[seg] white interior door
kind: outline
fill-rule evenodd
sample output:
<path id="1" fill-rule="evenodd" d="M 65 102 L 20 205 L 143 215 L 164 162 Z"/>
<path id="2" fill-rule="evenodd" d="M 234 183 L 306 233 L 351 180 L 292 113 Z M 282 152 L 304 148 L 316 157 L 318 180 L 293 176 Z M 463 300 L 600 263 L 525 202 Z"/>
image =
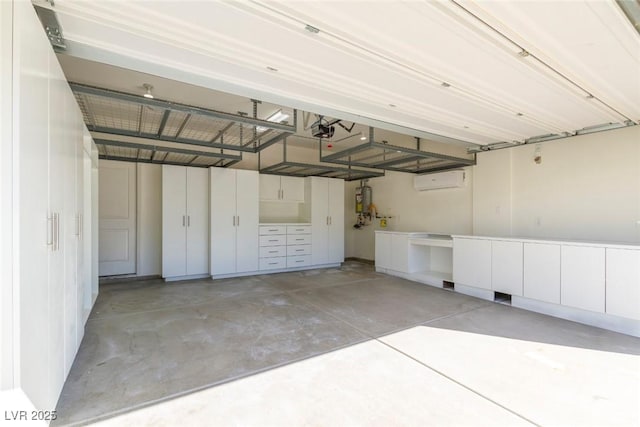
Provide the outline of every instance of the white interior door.
<path id="1" fill-rule="evenodd" d="M 211 237 L 210 252 L 211 256 L 210 265 L 211 275 L 220 274 L 236 273 L 236 171 L 234 170 L 214 167 L 210 169 L 210 229 Z"/>
<path id="2" fill-rule="evenodd" d="M 136 273 L 136 174 L 135 163 L 111 161 L 101 161 L 99 168 L 99 276 L 105 276 L 131 274 Z"/>
<path id="3" fill-rule="evenodd" d="M 186 194 L 187 208 L 186 275 L 204 274 L 209 273 L 209 170 L 204 168 L 187 168 L 187 179 Z"/>
<path id="4" fill-rule="evenodd" d="M 254 171 L 240 170 L 236 170 L 236 207 L 237 211 L 236 224 L 237 228 L 236 241 L 236 272 L 243 272 L 254 271 L 258 270 L 259 258 L 259 203 L 257 195 L 259 188 L 259 183 L 258 172 Z"/>

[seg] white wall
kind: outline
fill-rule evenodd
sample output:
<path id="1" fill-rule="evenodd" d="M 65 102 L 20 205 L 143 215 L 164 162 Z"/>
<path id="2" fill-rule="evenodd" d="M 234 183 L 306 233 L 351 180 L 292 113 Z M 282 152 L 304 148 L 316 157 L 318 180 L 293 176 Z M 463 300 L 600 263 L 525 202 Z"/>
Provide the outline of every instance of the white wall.
<path id="1" fill-rule="evenodd" d="M 137 163 L 137 170 L 137 252 L 137 264 L 136 275 L 143 276 L 161 275 L 162 267 L 162 166 L 157 164 Z"/>
<path id="2" fill-rule="evenodd" d="M 386 176 L 370 179 L 368 185 L 372 187 L 372 199 L 380 214 L 390 216 L 387 229 L 399 231 L 429 231 L 450 234 L 468 234 L 472 232 L 472 168 L 466 168 L 466 185 L 461 188 L 426 191 L 416 191 L 413 187 L 413 174 L 387 171 Z M 360 185 L 358 180 L 347 183 L 345 190 L 345 232 L 346 256 L 373 260 L 375 249 L 374 230 L 379 228 L 379 219 L 370 225 L 357 230 L 353 228 L 357 217 L 355 213 L 355 188 Z"/>
<path id="3" fill-rule="evenodd" d="M 539 149 L 542 159 L 540 164 L 534 163 L 535 145 L 479 154 L 474 189 L 474 234 L 614 241 L 640 243 L 640 147 L 640 126 L 626 128 L 563 139 L 539 144 Z M 510 221 L 508 206 L 511 206 Z M 497 206 L 501 211 L 496 214 Z"/>

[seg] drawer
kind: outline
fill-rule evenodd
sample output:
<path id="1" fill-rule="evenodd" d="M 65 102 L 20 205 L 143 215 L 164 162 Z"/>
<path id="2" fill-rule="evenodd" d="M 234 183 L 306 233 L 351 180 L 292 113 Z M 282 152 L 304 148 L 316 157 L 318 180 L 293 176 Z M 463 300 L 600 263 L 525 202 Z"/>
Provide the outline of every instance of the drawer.
<path id="1" fill-rule="evenodd" d="M 287 238 L 287 245 L 296 245 L 311 244 L 311 235 L 309 234 L 304 234 L 306 235 L 300 234 L 299 235 L 293 234 L 295 235 L 290 235 L 286 236 Z"/>
<path id="2" fill-rule="evenodd" d="M 308 245 L 292 245 L 286 246 L 286 255 L 289 256 L 310 255 L 311 255 L 311 245 L 307 244 Z"/>
<path id="3" fill-rule="evenodd" d="M 282 257 L 287 256 L 287 246 L 265 246 L 259 248 L 259 258 L 276 257 Z"/>
<path id="4" fill-rule="evenodd" d="M 259 229 L 259 234 L 262 235 L 271 235 L 286 234 L 287 230 L 287 226 L 283 225 L 274 225 L 270 226 L 260 226 Z"/>
<path id="5" fill-rule="evenodd" d="M 286 264 L 287 268 L 297 267 L 310 266 L 311 264 L 311 255 L 303 255 L 301 256 L 288 256 L 286 259 Z"/>
<path id="6" fill-rule="evenodd" d="M 263 236 L 259 236 L 259 244 L 261 247 L 265 246 L 279 246 L 286 245 L 287 239 L 285 235 L 265 235 Z"/>
<path id="7" fill-rule="evenodd" d="M 306 225 L 296 226 L 292 225 L 288 225 L 287 227 L 287 231 L 286 231 L 288 235 L 297 234 L 311 234 L 311 226 Z"/>
<path id="8" fill-rule="evenodd" d="M 260 258 L 259 263 L 259 269 L 262 270 L 283 269 L 287 267 L 287 257 L 278 257 L 276 258 Z"/>

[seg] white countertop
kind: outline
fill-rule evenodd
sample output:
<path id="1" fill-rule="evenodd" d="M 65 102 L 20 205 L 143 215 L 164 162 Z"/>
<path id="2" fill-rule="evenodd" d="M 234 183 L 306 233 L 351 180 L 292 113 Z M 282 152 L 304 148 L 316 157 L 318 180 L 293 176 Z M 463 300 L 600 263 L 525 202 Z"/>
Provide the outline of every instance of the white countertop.
<path id="1" fill-rule="evenodd" d="M 481 236 L 475 235 L 452 235 L 453 238 L 462 238 L 473 239 L 490 240 L 509 241 L 547 244 L 550 243 L 562 244 L 578 246 L 601 247 L 632 249 L 640 249 L 640 244 L 625 242 L 590 241 L 584 240 L 570 240 L 566 239 L 544 238 L 516 237 Z"/>

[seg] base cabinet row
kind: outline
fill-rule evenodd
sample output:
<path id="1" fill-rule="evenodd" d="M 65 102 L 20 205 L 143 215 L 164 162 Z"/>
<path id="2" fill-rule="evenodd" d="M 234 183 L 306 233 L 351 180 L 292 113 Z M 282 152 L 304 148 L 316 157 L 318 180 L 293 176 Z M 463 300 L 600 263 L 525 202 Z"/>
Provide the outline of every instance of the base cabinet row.
<path id="1" fill-rule="evenodd" d="M 628 318 L 640 320 L 640 248 L 626 248 L 580 244 L 532 242 L 523 241 L 454 237 L 454 259 L 453 280 L 457 284 L 514 295 L 550 303 Z"/>

